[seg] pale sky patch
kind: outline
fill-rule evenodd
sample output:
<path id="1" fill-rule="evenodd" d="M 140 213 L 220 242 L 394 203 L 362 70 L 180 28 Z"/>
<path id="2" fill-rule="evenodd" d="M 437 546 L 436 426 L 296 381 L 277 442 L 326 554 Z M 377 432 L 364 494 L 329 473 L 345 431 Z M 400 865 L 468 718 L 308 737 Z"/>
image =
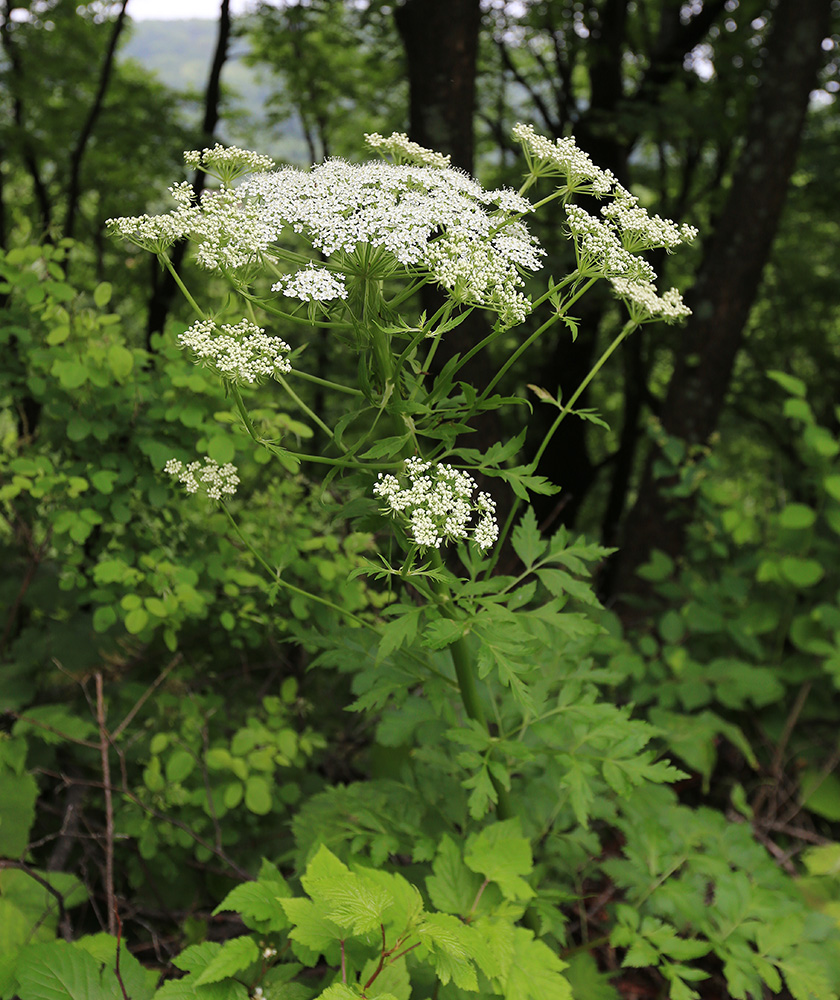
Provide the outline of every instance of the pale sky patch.
<path id="1" fill-rule="evenodd" d="M 174 20 L 197 19 L 217 19 L 220 11 L 220 0 L 129 0 L 127 14 L 134 20 Z M 255 5 L 251 0 L 231 0 L 231 13 L 235 15 L 244 13 Z"/>

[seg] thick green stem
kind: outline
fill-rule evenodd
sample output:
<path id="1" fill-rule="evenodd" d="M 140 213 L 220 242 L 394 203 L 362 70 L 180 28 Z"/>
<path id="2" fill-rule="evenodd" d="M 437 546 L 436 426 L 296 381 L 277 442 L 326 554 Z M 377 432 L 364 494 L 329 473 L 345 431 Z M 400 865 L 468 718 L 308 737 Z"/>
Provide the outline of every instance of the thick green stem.
<path id="1" fill-rule="evenodd" d="M 455 640 L 449 647 L 452 658 L 461 699 L 468 717 L 477 722 L 485 729 L 489 729 L 486 716 L 477 687 L 473 659 L 465 638 Z M 496 815 L 501 821 L 516 816 L 507 791 L 494 775 L 490 774 L 490 779 L 497 796 Z M 451 593 L 446 583 L 434 583 L 442 611 L 449 617 L 451 605 Z M 432 565 L 437 568 L 442 568 L 443 564 L 439 553 L 435 549 L 432 554 Z"/>

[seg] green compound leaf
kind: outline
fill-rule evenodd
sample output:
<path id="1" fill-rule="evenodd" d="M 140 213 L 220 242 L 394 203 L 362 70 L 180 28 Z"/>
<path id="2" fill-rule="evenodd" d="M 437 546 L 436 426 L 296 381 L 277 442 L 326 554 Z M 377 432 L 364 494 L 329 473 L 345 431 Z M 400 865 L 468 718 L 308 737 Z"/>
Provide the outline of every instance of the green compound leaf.
<path id="1" fill-rule="evenodd" d="M 468 840 L 464 861 L 470 869 L 483 875 L 489 880 L 497 884 L 506 898 L 516 900 L 527 900 L 535 895 L 534 889 L 520 876 L 532 873 L 533 865 L 530 842 L 521 835 L 520 821 L 516 818 L 496 823 Z"/>

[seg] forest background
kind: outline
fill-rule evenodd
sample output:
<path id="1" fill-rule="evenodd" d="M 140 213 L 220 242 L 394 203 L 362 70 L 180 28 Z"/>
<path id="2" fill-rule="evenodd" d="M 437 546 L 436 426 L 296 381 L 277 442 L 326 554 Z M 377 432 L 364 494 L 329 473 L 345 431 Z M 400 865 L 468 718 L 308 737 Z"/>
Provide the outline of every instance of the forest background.
<path id="1" fill-rule="evenodd" d="M 417 775 L 447 753 L 453 762 L 446 835 L 469 845 L 489 821 L 466 795 L 484 749 L 446 743 L 442 729 L 394 694 L 356 710 L 369 682 L 350 638 L 344 656 L 323 654 L 319 637 L 343 630 L 347 612 L 377 624 L 387 619 L 390 589 L 362 572 L 378 527 L 367 512 L 348 529 L 310 468 L 276 478 L 243 432 L 229 397 L 176 347 L 191 317 L 167 271 L 105 235 L 108 218 L 167 209 L 167 186 L 184 177 L 182 151 L 230 141 L 302 166 L 332 156 L 364 160 L 364 133 L 402 131 L 490 186 L 516 183 L 522 164 L 509 130 L 519 120 L 554 138 L 574 133 L 579 146 L 657 213 L 700 229 L 692 249 L 652 259 L 694 310 L 684 325 L 644 324 L 613 356 L 532 469 L 561 488 L 532 498 L 541 536 L 589 539 L 567 567 L 562 599 L 600 623 L 600 634 L 556 649 L 558 674 L 583 702 L 607 702 L 647 726 L 653 748 L 684 772 L 672 788 L 593 777 L 593 726 L 564 756 L 566 800 L 525 835 L 535 858 L 517 872 L 550 887 L 520 920 L 563 961 L 569 993 L 543 985 L 556 998 L 837 996 L 840 988 L 840 559 L 840 284 L 838 0 L 540 0 L 408 0 L 400 5 L 311 0 L 232 19 L 223 1 L 203 65 L 195 66 L 196 23 L 130 24 L 130 4 L 6 1 L 1 5 L 0 344 L 0 998 L 59 1000 L 84 994 L 35 974 L 61 964 L 79 976 L 84 952 L 100 977 L 133 975 L 135 997 L 152 996 L 161 976 L 189 973 L 159 990 L 161 996 L 310 998 L 320 992 L 313 975 L 275 974 L 240 941 L 289 941 L 264 906 L 240 894 L 221 913 L 216 907 L 237 884 L 294 886 L 323 845 L 346 863 L 443 880 L 442 833 L 418 804 L 434 787 Z M 527 466 L 557 412 L 540 399 L 568 400 L 618 328 L 616 301 L 595 293 L 502 381 L 504 393 L 529 403 L 482 415 L 468 434 L 472 448 L 517 439 Z M 277 590 L 213 504 L 184 501 L 160 473 L 166 459 L 196 452 L 237 464 L 249 488 L 240 530 L 299 591 Z M 342 416 L 313 383 L 303 411 L 259 388 L 257 411 L 278 434 L 315 452 L 327 443 L 310 410 L 333 426 Z M 534 223 L 554 274 L 573 256 L 558 214 Z M 339 379 L 353 366 L 323 335 L 307 345 L 317 373 Z M 441 365 L 488 331 L 475 316 L 447 335 Z M 192 89 L 161 82 L 162 31 Z M 171 253 L 194 287 L 217 288 L 180 245 Z M 467 996 L 472 987 L 441 976 L 443 987 L 415 982 L 417 995 Z M 518 574 L 523 535 L 499 555 L 500 572 Z M 493 376 L 493 357 L 466 370 L 476 388 Z M 591 673 L 568 680 L 571 660 Z"/>

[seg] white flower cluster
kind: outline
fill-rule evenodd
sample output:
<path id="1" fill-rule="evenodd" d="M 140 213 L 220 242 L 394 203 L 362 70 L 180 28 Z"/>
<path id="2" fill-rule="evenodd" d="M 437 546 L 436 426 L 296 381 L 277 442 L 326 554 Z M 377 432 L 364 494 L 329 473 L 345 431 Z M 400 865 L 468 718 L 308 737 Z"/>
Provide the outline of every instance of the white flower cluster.
<path id="1" fill-rule="evenodd" d="M 691 242 L 699 233 L 695 227 L 686 224 L 680 225 L 656 215 L 650 215 L 647 210 L 640 206 L 637 198 L 620 185 L 616 185 L 613 201 L 601 208 L 601 215 L 615 226 L 626 250 L 635 251 L 662 248 L 671 251 L 681 244 Z"/>
<path id="2" fill-rule="evenodd" d="M 236 487 L 240 482 L 235 465 L 228 463 L 220 466 L 214 459 L 205 456 L 203 467 L 201 462 L 196 461 L 186 464 L 174 458 L 167 461 L 164 467 L 165 472 L 176 477 L 189 493 L 195 493 L 201 490 L 212 500 L 221 500 L 224 495 L 232 496 L 236 491 Z"/>
<path id="3" fill-rule="evenodd" d="M 234 146 L 225 147 L 217 142 L 214 147 L 200 150 L 186 151 L 184 157 L 186 165 L 194 169 L 200 169 L 217 178 L 224 184 L 229 184 L 235 179 L 244 174 L 272 170 L 275 164 L 272 158 L 249 150 L 245 150 Z"/>
<path id="4" fill-rule="evenodd" d="M 372 162 L 356 165 L 329 159 L 307 172 L 292 168 L 255 174 L 235 190 L 223 184 L 219 191 L 204 191 L 198 203 L 189 184 L 179 184 L 170 189 L 178 206 L 166 216 L 109 219 L 110 231 L 158 254 L 184 236 L 197 243 L 196 261 L 209 271 L 245 273 L 262 262 L 287 228 L 302 235 L 324 256 L 350 255 L 368 246 L 380 251 L 386 273 L 401 266 L 427 272 L 464 304 L 485 307 L 498 313 L 504 326 L 520 322 L 530 310 L 530 302 L 521 291 L 524 272 L 538 269 L 544 252 L 517 216 L 532 209 L 527 199 L 507 189 L 488 191 L 466 174 L 450 167 Z M 190 161 L 206 167 L 212 162 L 233 167 L 238 163 L 251 171 L 267 166 L 256 156 L 221 148 L 188 154 Z M 315 267 L 295 280 L 283 280 L 282 291 L 308 300 L 318 300 L 331 286 Z M 399 134 L 381 142 L 410 152 Z"/>
<path id="5" fill-rule="evenodd" d="M 451 157 L 428 149 L 410 140 L 405 133 L 392 133 L 387 139 L 378 133 L 365 133 L 364 137 L 367 143 L 371 148 L 391 155 L 397 163 L 410 163 L 415 165 L 442 168 L 450 167 Z"/>
<path id="6" fill-rule="evenodd" d="M 225 324 L 218 328 L 212 320 L 202 320 L 195 323 L 178 337 L 180 347 L 192 349 L 198 362 L 202 363 L 224 378 L 239 384 L 254 384 L 267 377 L 291 372 L 291 364 L 283 354 L 291 349 L 284 340 L 266 335 L 265 330 L 245 318 L 236 324 Z"/>
<path id="7" fill-rule="evenodd" d="M 696 230 L 689 226 L 678 227 L 668 220 L 648 216 L 645 210 L 637 206 L 635 197 L 621 196 L 616 202 L 602 209 L 605 221 L 594 217 L 578 206 L 566 206 L 567 219 L 575 246 L 579 271 L 586 275 L 607 277 L 620 298 L 625 301 L 632 317 L 640 322 L 650 319 L 660 319 L 669 322 L 676 322 L 691 314 L 678 291 L 672 288 L 660 296 L 655 288 L 656 273 L 649 263 L 632 250 L 656 247 L 671 248 L 694 237 Z M 618 212 L 608 212 L 615 204 L 624 203 Z M 632 227 L 627 232 L 622 228 L 625 221 Z"/>
<path id="8" fill-rule="evenodd" d="M 503 209 L 490 212 L 491 205 L 514 203 L 518 212 L 531 206 L 508 191 L 487 191 L 460 170 L 373 162 L 357 165 L 330 159 L 308 172 L 288 168 L 249 179 L 238 191 L 257 205 L 259 222 L 266 229 L 266 241 L 255 247 L 250 231 L 243 242 L 242 252 L 257 255 L 287 226 L 304 235 L 323 255 L 352 254 L 363 246 L 379 248 L 389 254 L 393 265 L 424 268 L 462 302 L 495 310 L 507 326 L 519 322 L 530 310 L 530 303 L 519 290 L 523 283 L 520 271 L 538 268 L 543 253 L 523 224 Z M 454 271 L 451 259 L 459 258 Z"/>
<path id="9" fill-rule="evenodd" d="M 299 299 L 305 302 L 318 301 L 329 301 L 339 298 L 344 299 L 348 296 L 343 277 L 339 274 L 333 274 L 329 270 L 311 265 L 283 278 L 271 286 L 271 290 L 275 292 L 281 292 L 286 296 Z"/>
<path id="10" fill-rule="evenodd" d="M 519 123 L 512 130 L 512 135 L 522 146 L 527 161 L 532 172 L 539 176 L 563 176 L 569 192 L 584 193 L 600 196 L 608 194 L 617 180 L 610 170 L 603 170 L 595 165 L 588 155 L 577 146 L 574 138 L 560 138 L 553 141 L 535 132 L 533 126 Z"/>
<path id="11" fill-rule="evenodd" d="M 691 311 L 683 302 L 680 292 L 675 288 L 671 288 L 660 296 L 652 282 L 632 281 L 616 277 L 611 279 L 611 285 L 618 296 L 625 301 L 632 318 L 640 322 L 650 319 L 657 319 L 672 323 L 691 315 Z"/>
<path id="12" fill-rule="evenodd" d="M 645 259 L 625 249 L 617 226 L 593 216 L 577 205 L 566 205 L 567 223 L 575 243 L 579 269 L 582 274 L 591 276 L 620 277 L 632 280 L 655 281 L 656 272 Z"/>
<path id="13" fill-rule="evenodd" d="M 469 474 L 445 464 L 436 464 L 413 457 L 405 460 L 403 472 L 400 476 L 380 473 L 372 492 L 386 501 L 388 513 L 405 517 L 413 541 L 421 548 L 431 547 L 438 548 L 445 542 L 464 540 L 472 533 L 472 540 L 481 549 L 488 549 L 497 539 L 499 531 L 495 515 L 495 503 L 487 493 L 481 492 L 472 500 L 477 484 Z M 476 522 L 470 527 L 470 522 L 475 514 Z"/>

